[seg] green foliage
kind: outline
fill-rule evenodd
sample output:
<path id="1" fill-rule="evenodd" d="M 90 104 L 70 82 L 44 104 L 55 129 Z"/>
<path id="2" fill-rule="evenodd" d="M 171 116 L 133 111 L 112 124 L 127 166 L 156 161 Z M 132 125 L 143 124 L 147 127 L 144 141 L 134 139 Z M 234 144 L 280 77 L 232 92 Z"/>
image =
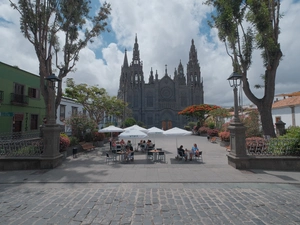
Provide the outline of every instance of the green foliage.
<path id="1" fill-rule="evenodd" d="M 241 118 L 241 122 L 244 123 L 245 128 L 246 126 L 246 132 L 245 130 L 246 137 L 250 137 L 257 136 L 257 137 L 262 136 L 262 134 L 260 130 L 260 127 L 259 114 L 257 110 L 253 110 L 249 112 L 248 111 L 248 116 L 244 117 Z"/>
<path id="2" fill-rule="evenodd" d="M 214 129 L 215 127 L 215 126 L 214 122 L 210 122 L 209 121 L 208 126 L 210 129 Z"/>
<path id="3" fill-rule="evenodd" d="M 35 146 L 26 146 L 19 148 L 15 153 L 14 151 L 14 155 L 18 156 L 22 156 L 22 155 L 26 156 L 28 155 L 32 155 L 36 154 L 36 150 Z"/>
<path id="4" fill-rule="evenodd" d="M 70 144 L 70 140 L 68 136 L 64 133 L 61 133 L 60 136 L 60 151 L 65 151 L 68 146 L 69 148 Z"/>
<path id="5" fill-rule="evenodd" d="M 73 1 L 75 0 L 63 1 L 16 1 L 19 3 L 14 3 L 10 0 L 11 6 L 20 13 L 20 29 L 24 36 L 34 47 L 39 63 L 39 74 L 41 81 L 40 91 L 43 96 L 48 109 L 52 109 L 51 104 L 53 90 L 49 85 L 45 86 L 45 78 L 52 74 L 54 69 L 52 67 L 55 65 L 58 72 L 58 78 L 62 80 L 70 72 L 75 70 L 76 63 L 79 59 L 79 52 L 86 47 L 89 42 L 93 42 L 93 39 L 106 30 L 108 17 L 111 10 L 110 5 L 105 2 L 100 7 L 98 12 L 91 13 L 91 1 L 87 0 Z M 59 82 L 57 92 L 56 109 L 60 102 L 62 94 L 62 82 Z M 49 110 L 46 110 L 46 116 L 49 120 Z"/>
<path id="6" fill-rule="evenodd" d="M 197 124 L 196 122 L 189 122 L 188 125 L 190 128 L 193 128 L 198 125 Z"/>
<path id="7" fill-rule="evenodd" d="M 79 113 L 79 114 L 71 116 L 71 117 L 66 119 L 65 122 L 66 125 L 71 126 L 72 130 L 72 136 L 76 137 L 79 141 L 81 141 L 83 140 L 87 130 L 94 131 L 96 128 L 97 130 L 97 124 L 92 120 L 86 116 L 82 114 Z"/>
<path id="8" fill-rule="evenodd" d="M 68 78 L 66 82 L 67 86 L 65 90 L 65 96 L 69 97 L 76 100 L 79 103 L 83 105 L 85 109 L 88 113 L 90 118 L 94 120 L 97 125 L 103 120 L 104 116 L 114 116 L 120 118 L 123 116 L 124 107 L 128 107 L 126 103 L 114 96 L 110 97 L 104 88 L 100 88 L 96 86 L 89 86 L 83 83 L 81 84 L 76 84 L 72 78 Z"/>
<path id="9" fill-rule="evenodd" d="M 75 146 L 79 144 L 79 141 L 77 137 L 71 136 L 70 138 L 69 136 L 70 142 L 70 146 Z"/>
<path id="10" fill-rule="evenodd" d="M 291 126 L 293 127 L 289 127 L 286 131 L 286 134 L 282 137 L 287 138 L 295 138 L 299 140 L 300 140 L 300 127 L 298 126 Z"/>
<path id="11" fill-rule="evenodd" d="M 129 127 L 135 124 L 136 124 L 136 120 L 134 118 L 130 117 L 131 118 L 127 118 L 124 122 L 124 127 Z"/>
<path id="12" fill-rule="evenodd" d="M 184 129 L 188 131 L 191 131 L 191 127 L 189 126 L 184 126 Z"/>
<path id="13" fill-rule="evenodd" d="M 84 136 L 84 140 L 85 142 L 89 142 L 93 141 L 93 136 L 91 132 L 86 132 Z"/>
<path id="14" fill-rule="evenodd" d="M 269 1 L 256 0 L 242 1 L 206 0 L 205 4 L 209 5 L 214 7 L 214 12 L 211 17 L 213 19 L 209 23 L 210 26 L 217 29 L 219 38 L 225 45 L 226 51 L 232 61 L 233 71 L 242 75 L 243 87 L 244 92 L 250 101 L 256 105 L 261 113 L 262 126 L 264 134 L 268 134 L 275 137 L 274 127 L 272 121 L 272 116 L 271 109 L 275 91 L 276 75 L 277 69 L 282 56 L 279 40 L 279 36 L 280 32 L 279 23 L 282 16 L 280 13 L 280 1 L 276 0 L 267 0 Z M 264 88 L 264 96 L 257 98 L 250 88 L 251 86 L 248 82 L 248 71 L 252 63 L 252 56 L 255 49 L 260 51 L 264 67 L 262 81 L 265 82 L 261 85 L 255 85 L 255 87 Z"/>

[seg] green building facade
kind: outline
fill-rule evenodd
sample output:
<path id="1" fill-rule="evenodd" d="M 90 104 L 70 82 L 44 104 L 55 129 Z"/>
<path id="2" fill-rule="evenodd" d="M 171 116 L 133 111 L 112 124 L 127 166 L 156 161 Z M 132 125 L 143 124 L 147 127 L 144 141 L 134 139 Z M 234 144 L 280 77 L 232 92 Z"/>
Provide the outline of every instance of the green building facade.
<path id="1" fill-rule="evenodd" d="M 40 125 L 42 125 L 45 114 L 45 105 L 43 97 L 40 92 L 40 81 L 39 76 L 33 74 L 25 71 L 13 66 L 0 62 L 0 133 L 23 132 L 38 132 Z"/>

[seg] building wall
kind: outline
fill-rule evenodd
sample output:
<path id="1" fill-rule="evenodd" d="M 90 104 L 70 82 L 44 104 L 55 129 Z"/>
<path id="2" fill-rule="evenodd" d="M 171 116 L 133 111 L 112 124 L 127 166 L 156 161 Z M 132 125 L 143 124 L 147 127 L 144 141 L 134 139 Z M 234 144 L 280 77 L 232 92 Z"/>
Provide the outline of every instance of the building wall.
<path id="1" fill-rule="evenodd" d="M 38 131 L 39 127 L 42 123 L 43 119 L 45 116 L 45 104 L 43 98 L 40 93 L 40 81 L 39 76 L 30 73 L 13 66 L 0 62 L 0 90 L 2 94 L 2 99 L 0 109 L 1 114 L 0 117 L 0 133 L 11 132 L 17 132 Z M 31 123 L 37 124 L 37 130 L 35 126 L 31 126 Z"/>
<path id="2" fill-rule="evenodd" d="M 276 118 L 280 117 L 282 122 L 286 123 L 285 127 L 287 128 L 291 126 L 300 126 L 300 106 L 295 106 L 294 109 L 295 113 L 294 114 L 295 121 L 293 125 L 293 117 L 292 108 L 290 107 L 278 108 L 272 109 L 272 114 L 274 123 L 276 123 Z"/>
<path id="3" fill-rule="evenodd" d="M 72 128 L 66 125 L 65 124 L 65 120 L 69 118 L 74 114 L 85 114 L 83 109 L 85 108 L 81 105 L 82 104 L 77 103 L 73 100 L 68 98 L 62 97 L 60 105 L 57 110 L 57 116 L 56 123 L 62 126 L 64 131 L 68 134 L 70 135 L 72 130 L 70 129 Z M 64 111 L 63 109 L 64 107 Z"/>

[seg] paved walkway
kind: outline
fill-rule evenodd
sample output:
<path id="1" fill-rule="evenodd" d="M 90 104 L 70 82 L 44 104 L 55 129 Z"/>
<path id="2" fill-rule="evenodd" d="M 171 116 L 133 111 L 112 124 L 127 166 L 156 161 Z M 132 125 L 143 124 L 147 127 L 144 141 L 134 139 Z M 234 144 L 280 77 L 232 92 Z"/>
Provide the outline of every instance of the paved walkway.
<path id="1" fill-rule="evenodd" d="M 171 138 L 155 138 L 156 145 L 166 151 L 167 158 L 166 163 L 153 163 L 146 160 L 145 154 L 136 153 L 134 162 L 126 163 L 114 163 L 106 164 L 104 154 L 108 146 L 86 154 L 80 154 L 78 158 L 68 157 L 60 167 L 52 170 L 8 171 L 0 173 L 0 224 L 133 224 L 254 224 L 300 224 L 300 172 L 266 171 L 262 170 L 244 171 L 237 170 L 227 165 L 227 161 L 225 148 L 207 141 L 206 137 L 192 136 L 177 138 L 178 143 L 189 149 L 196 142 L 203 152 L 203 162 L 175 161 L 176 149 L 176 140 Z"/>

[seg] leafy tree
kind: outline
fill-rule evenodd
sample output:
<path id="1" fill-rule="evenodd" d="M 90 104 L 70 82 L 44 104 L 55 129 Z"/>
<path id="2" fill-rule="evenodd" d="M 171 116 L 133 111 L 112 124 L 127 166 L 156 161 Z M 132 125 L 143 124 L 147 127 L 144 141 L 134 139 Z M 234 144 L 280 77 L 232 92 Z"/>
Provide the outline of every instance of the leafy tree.
<path id="1" fill-rule="evenodd" d="M 111 11 L 110 4 L 104 3 L 100 8 L 98 13 L 93 17 L 90 16 L 90 0 L 64 0 L 60 1 L 44 0 L 33 1 L 23 0 L 19 0 L 18 3 L 14 3 L 10 0 L 11 6 L 20 13 L 20 29 L 24 36 L 34 47 L 39 63 L 40 87 L 47 108 L 46 113 L 47 120 L 54 110 L 51 96 L 54 96 L 54 91 L 50 83 L 45 86 L 45 79 L 57 69 L 58 71 L 58 78 L 62 80 L 69 72 L 74 71 L 76 63 L 79 59 L 79 52 L 90 42 L 104 31 L 107 25 L 106 21 Z M 57 95 L 55 102 L 55 109 L 57 109 L 62 96 L 62 83 L 59 81 Z M 60 40 L 59 36 L 64 36 Z M 62 47 L 59 45 L 63 43 Z"/>
<path id="2" fill-rule="evenodd" d="M 71 127 L 72 131 L 72 136 L 76 137 L 79 141 L 83 140 L 86 135 L 86 131 L 89 130 L 92 132 L 93 131 L 97 129 L 98 127 L 96 123 L 85 115 L 84 115 L 80 113 L 76 115 L 73 115 L 65 120 L 65 124 L 70 127 Z"/>
<path id="3" fill-rule="evenodd" d="M 250 137 L 261 136 L 260 126 L 259 115 L 258 111 L 256 110 L 252 110 L 247 113 L 249 115 L 245 117 L 240 118 L 242 119 L 241 120 L 244 124 L 246 128 L 246 133 L 245 131 L 246 137 Z"/>
<path id="4" fill-rule="evenodd" d="M 193 118 L 197 119 L 200 123 L 200 126 L 202 126 L 205 120 L 209 117 L 208 113 L 213 110 L 221 107 L 218 107 L 220 106 L 205 104 L 201 104 L 199 105 L 194 105 L 190 106 L 179 112 L 177 113 L 180 115 L 184 115 L 191 119 Z"/>
<path id="5" fill-rule="evenodd" d="M 216 127 L 219 129 L 221 129 L 224 122 L 224 118 L 230 117 L 230 114 L 228 110 L 224 108 L 220 108 L 222 107 L 215 109 L 214 109 L 209 112 L 209 116 L 210 115 L 212 116 L 214 120 L 215 126 Z"/>
<path id="6" fill-rule="evenodd" d="M 123 114 L 124 108 L 127 105 L 123 101 L 118 99 L 114 96 L 113 97 L 109 96 L 104 88 L 100 88 L 97 86 L 90 86 L 86 84 L 76 84 L 72 78 L 68 78 L 66 82 L 67 86 L 65 90 L 65 96 L 69 97 L 76 100 L 76 101 L 84 106 L 84 108 L 88 113 L 90 118 L 94 120 L 97 125 L 104 119 L 104 116 L 112 116 L 121 117 Z"/>
<path id="7" fill-rule="evenodd" d="M 125 127 L 129 127 L 136 124 L 136 120 L 134 118 L 130 117 L 128 118 L 124 121 L 124 125 Z"/>
<path id="8" fill-rule="evenodd" d="M 212 17 L 213 22 L 208 24 L 218 29 L 218 35 L 220 40 L 224 42 L 228 55 L 231 57 L 234 71 L 242 75 L 243 86 L 243 90 L 248 99 L 256 105 L 259 111 L 261 118 L 263 131 L 265 135 L 270 135 L 275 137 L 275 134 L 271 110 L 275 92 L 275 86 L 276 72 L 282 57 L 282 53 L 278 39 L 280 31 L 279 26 L 279 22 L 281 17 L 280 10 L 280 0 L 248 0 L 244 1 L 240 0 L 236 1 L 228 0 L 229 1 L 219 0 L 207 0 L 205 3 L 214 7 L 215 13 Z M 256 97 L 251 90 L 248 80 L 248 71 L 252 62 L 252 54 L 255 49 L 260 50 L 265 69 L 263 77 L 264 85 L 259 86 L 264 89 L 264 95 L 260 98 Z"/>

